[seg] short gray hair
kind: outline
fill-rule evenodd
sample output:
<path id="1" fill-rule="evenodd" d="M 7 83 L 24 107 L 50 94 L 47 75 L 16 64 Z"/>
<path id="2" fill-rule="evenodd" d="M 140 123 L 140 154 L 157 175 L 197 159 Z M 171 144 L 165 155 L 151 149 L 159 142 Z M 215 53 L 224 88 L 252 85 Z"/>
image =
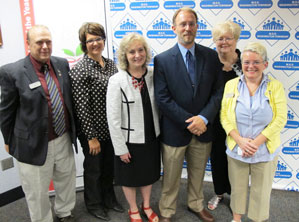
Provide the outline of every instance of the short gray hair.
<path id="1" fill-rule="evenodd" d="M 258 42 L 249 42 L 245 47 L 242 52 L 241 59 L 243 59 L 243 54 L 248 51 L 253 52 L 261 56 L 264 62 L 268 61 L 267 52 L 266 48 L 265 47 L 265 46 Z"/>

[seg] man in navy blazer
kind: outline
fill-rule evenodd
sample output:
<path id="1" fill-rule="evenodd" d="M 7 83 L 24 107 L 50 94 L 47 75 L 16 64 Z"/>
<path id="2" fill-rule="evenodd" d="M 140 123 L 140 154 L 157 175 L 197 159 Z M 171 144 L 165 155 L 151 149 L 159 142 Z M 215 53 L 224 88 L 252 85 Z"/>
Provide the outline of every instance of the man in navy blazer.
<path id="1" fill-rule="evenodd" d="M 5 144 L 5 148 L 7 152 L 16 158 L 19 169 L 21 183 L 25 194 L 29 210 L 31 221 L 53 221 L 50 202 L 48 193 L 50 181 L 53 180 L 56 193 L 55 204 L 54 209 L 59 221 L 72 221 L 73 217 L 70 212 L 74 208 L 76 196 L 75 191 L 75 181 L 76 177 L 75 168 L 74 153 L 72 147 L 72 142 L 75 146 L 77 152 L 76 139 L 76 131 L 74 120 L 72 105 L 70 81 L 68 76 L 69 66 L 67 60 L 56 57 L 51 57 L 52 49 L 52 41 L 50 32 L 47 27 L 40 25 L 36 25 L 29 30 L 27 36 L 27 42 L 30 50 L 30 54 L 17 62 L 5 65 L 0 68 L 0 84 L 1 88 L 0 119 L 1 129 Z M 62 130 L 58 133 L 54 124 L 54 111 L 50 94 L 45 76 L 45 72 L 52 77 L 58 93 L 57 99 L 61 100 L 63 117 L 62 120 Z M 49 69 L 41 70 L 46 63 Z"/>
<path id="2" fill-rule="evenodd" d="M 154 77 L 156 101 L 161 112 L 161 131 L 163 166 L 164 171 L 163 178 L 163 184 L 161 198 L 159 204 L 162 222 L 169 222 L 176 211 L 176 202 L 179 189 L 181 174 L 184 159 L 186 156 L 188 177 L 188 210 L 204 221 L 214 221 L 213 217 L 209 212 L 204 209 L 202 185 L 204 176 L 205 168 L 211 149 L 212 132 L 211 125 L 219 109 L 223 90 L 223 82 L 221 74 L 221 64 L 215 51 L 194 42 L 198 27 L 196 12 L 189 8 L 181 8 L 174 13 L 172 30 L 177 34 L 178 42 L 175 46 L 160 54 L 154 58 Z"/>

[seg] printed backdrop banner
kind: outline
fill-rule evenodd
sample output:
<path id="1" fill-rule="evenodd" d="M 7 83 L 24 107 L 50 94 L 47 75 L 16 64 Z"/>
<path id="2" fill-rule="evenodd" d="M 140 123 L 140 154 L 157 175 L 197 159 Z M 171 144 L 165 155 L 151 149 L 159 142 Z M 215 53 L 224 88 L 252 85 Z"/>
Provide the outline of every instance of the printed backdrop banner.
<path id="1" fill-rule="evenodd" d="M 136 32 L 142 34 L 147 40 L 152 50 L 153 57 L 171 47 L 177 42 L 176 35 L 171 28 L 173 15 L 176 10 L 182 7 L 191 7 L 198 13 L 198 29 L 196 38 L 196 42 L 209 47 L 215 49 L 215 45 L 212 40 L 212 35 L 211 30 L 214 25 L 225 20 L 230 20 L 240 25 L 242 30 L 240 39 L 238 43 L 238 48 L 242 51 L 245 45 L 249 41 L 258 41 L 262 43 L 266 46 L 270 60 L 266 73 L 277 79 L 283 83 L 288 101 L 288 120 L 286 125 L 281 134 L 282 142 L 281 147 L 281 151 L 274 180 L 273 188 L 286 190 L 299 191 L 299 106 L 298 102 L 299 98 L 299 80 L 298 76 L 299 62 L 298 46 L 299 32 L 298 17 L 299 5 L 299 1 L 295 0 L 241 0 L 237 1 L 227 0 L 198 0 L 194 1 L 184 0 L 179 1 L 171 0 L 112 0 L 106 1 L 106 5 L 110 10 L 111 29 L 112 35 L 114 60 L 117 62 L 116 54 L 121 40 L 123 36 L 131 32 Z M 207 165 L 205 180 L 212 181 L 210 160 Z M 187 177 L 187 173 L 184 168 L 182 177 Z M 186 168 L 186 162 L 183 167 Z"/>
<path id="2" fill-rule="evenodd" d="M 299 101 L 299 80 L 298 75 L 299 63 L 298 50 L 299 28 L 298 22 L 299 0 L 293 0 L 211 0 L 182 1 L 168 0 L 87 0 L 83 1 L 77 0 L 20 0 L 20 5 L 24 5 L 25 9 L 21 7 L 21 13 L 31 12 L 33 16 L 26 18 L 34 23 L 47 25 L 50 29 L 53 39 L 53 55 L 67 58 L 71 67 L 83 56 L 79 46 L 78 31 L 83 22 L 93 21 L 101 23 L 106 29 L 107 37 L 104 55 L 114 59 L 117 63 L 116 54 L 122 37 L 131 32 L 138 32 L 146 38 L 152 50 L 153 57 L 173 46 L 176 42 L 176 36 L 171 27 L 173 14 L 179 7 L 191 7 L 198 13 L 198 28 L 196 42 L 214 49 L 215 45 L 212 40 L 211 30 L 214 25 L 225 20 L 231 20 L 240 25 L 242 29 L 238 47 L 241 51 L 248 41 L 259 41 L 266 46 L 269 56 L 269 66 L 265 72 L 283 83 L 288 101 L 288 121 L 281 134 L 281 151 L 274 180 L 273 188 L 285 190 L 299 191 Z M 81 151 L 76 157 L 77 175 L 77 186 L 83 186 L 82 176 L 83 172 L 82 162 L 84 158 Z M 212 181 L 210 160 L 207 165 L 205 180 Z M 182 177 L 187 177 L 187 173 L 184 168 Z M 30 26 L 30 22 L 22 23 Z M 22 18 L 26 20 L 25 13 Z"/>

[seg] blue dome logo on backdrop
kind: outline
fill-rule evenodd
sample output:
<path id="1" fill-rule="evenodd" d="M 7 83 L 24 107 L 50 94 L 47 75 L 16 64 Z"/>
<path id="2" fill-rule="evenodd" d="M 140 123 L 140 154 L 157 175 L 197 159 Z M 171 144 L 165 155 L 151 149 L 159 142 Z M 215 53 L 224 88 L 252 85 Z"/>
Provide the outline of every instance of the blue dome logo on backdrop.
<path id="1" fill-rule="evenodd" d="M 128 14 L 127 13 L 125 17 L 124 15 L 124 19 L 120 21 L 114 29 L 115 30 L 117 30 L 114 33 L 114 37 L 117 38 L 121 39 L 122 38 L 126 35 L 130 33 L 135 32 L 140 34 L 143 35 L 141 26 Z"/>
<path id="2" fill-rule="evenodd" d="M 293 170 L 291 168 L 281 156 L 278 159 L 278 161 L 276 170 L 275 174 L 274 181 L 277 182 L 281 179 L 288 179 L 292 177 L 292 172 Z"/>
<path id="3" fill-rule="evenodd" d="M 288 95 L 288 97 L 292 100 L 299 100 L 299 81 L 297 82 L 289 88 L 289 92 L 290 91 Z"/>
<path id="4" fill-rule="evenodd" d="M 290 44 L 279 52 L 273 59 L 274 62 L 272 66 L 273 66 L 274 69 L 279 70 L 283 70 L 284 73 L 288 76 L 290 76 L 299 70 L 299 50 L 295 45 L 294 43 L 290 43 Z"/>
<path id="5" fill-rule="evenodd" d="M 288 108 L 287 118 L 287 122 L 285 126 L 285 128 L 290 129 L 295 129 L 299 128 L 299 121 L 296 121 L 295 118 L 296 116 L 298 120 L 298 117 L 294 111 L 289 107 L 288 106 L 289 110 Z"/>
<path id="6" fill-rule="evenodd" d="M 295 160 L 299 159 L 299 134 L 296 134 L 295 136 L 291 138 L 286 142 L 283 144 L 282 153 L 286 155 L 291 155 Z"/>
<path id="7" fill-rule="evenodd" d="M 265 40 L 272 46 L 276 44 L 278 40 L 286 40 L 290 38 L 290 31 L 291 29 L 281 17 L 275 12 L 273 12 L 264 20 L 256 27 L 257 32 L 256 33 L 256 38 L 259 39 Z"/>
<path id="8" fill-rule="evenodd" d="M 245 23 L 245 21 L 236 11 L 232 13 L 226 20 L 230 20 L 237 24 L 241 27 L 241 30 L 240 39 L 249 39 L 251 36 L 251 31 L 252 29 L 246 21 Z"/>
<path id="9" fill-rule="evenodd" d="M 162 45 L 167 39 L 173 39 L 177 36 L 176 35 L 171 28 L 171 21 L 165 14 L 161 13 L 159 13 L 153 20 L 151 24 L 147 27 L 147 34 L 146 34 L 149 39 L 154 39 Z"/>
<path id="10" fill-rule="evenodd" d="M 211 31 L 212 27 L 210 23 L 205 19 L 203 15 L 198 12 L 197 11 L 198 19 L 198 28 L 196 36 L 196 39 L 211 39 L 212 37 L 212 33 Z"/>

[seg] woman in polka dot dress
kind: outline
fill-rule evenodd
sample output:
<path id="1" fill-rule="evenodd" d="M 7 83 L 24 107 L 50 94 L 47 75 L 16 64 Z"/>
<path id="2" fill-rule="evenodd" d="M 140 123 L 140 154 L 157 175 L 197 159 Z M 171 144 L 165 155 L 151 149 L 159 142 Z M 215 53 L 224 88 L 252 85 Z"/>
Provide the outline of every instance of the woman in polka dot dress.
<path id="1" fill-rule="evenodd" d="M 106 37 L 103 26 L 97 23 L 84 23 L 79 30 L 79 38 L 81 43 L 81 47 L 85 54 L 83 58 L 71 69 L 70 74 L 73 96 L 79 131 L 78 137 L 82 147 L 85 158 L 83 163 L 84 169 L 84 195 L 86 207 L 90 214 L 98 218 L 105 220 L 110 220 L 107 210 L 110 209 L 123 213 L 123 209 L 116 199 L 113 186 L 114 172 L 113 168 L 114 152 L 108 128 L 106 113 L 106 93 L 109 78 L 118 71 L 113 61 L 102 56 L 105 44 Z"/>

